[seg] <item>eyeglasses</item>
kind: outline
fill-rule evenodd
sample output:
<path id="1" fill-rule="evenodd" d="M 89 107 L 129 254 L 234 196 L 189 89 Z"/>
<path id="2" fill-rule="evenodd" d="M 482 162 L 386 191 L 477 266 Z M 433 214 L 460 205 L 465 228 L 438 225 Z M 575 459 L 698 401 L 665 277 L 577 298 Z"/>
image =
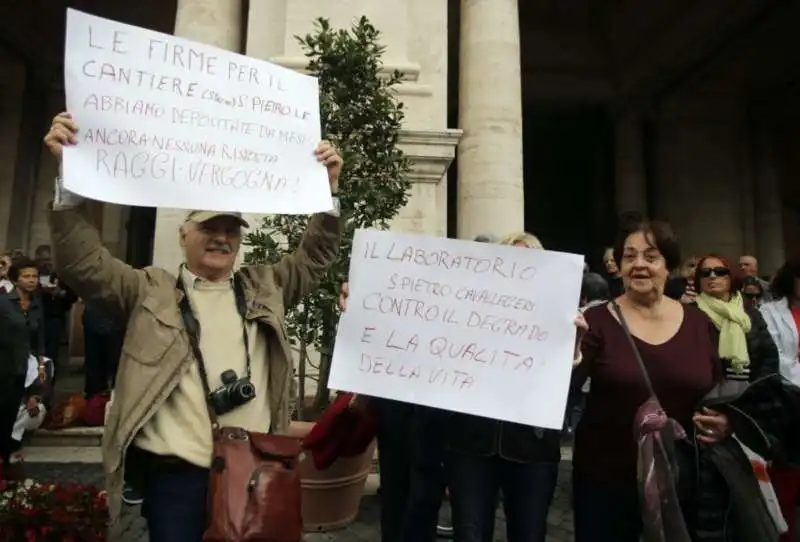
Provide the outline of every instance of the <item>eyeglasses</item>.
<path id="1" fill-rule="evenodd" d="M 717 267 L 713 268 L 705 268 L 700 271 L 700 275 L 702 278 L 719 277 L 726 277 L 730 275 L 730 269 L 723 267 Z"/>

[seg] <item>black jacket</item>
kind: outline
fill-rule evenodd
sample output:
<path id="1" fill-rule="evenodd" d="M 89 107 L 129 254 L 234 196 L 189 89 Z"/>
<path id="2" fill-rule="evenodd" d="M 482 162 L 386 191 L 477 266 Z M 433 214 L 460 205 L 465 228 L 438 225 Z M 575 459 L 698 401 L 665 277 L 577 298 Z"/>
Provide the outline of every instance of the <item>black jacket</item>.
<path id="1" fill-rule="evenodd" d="M 714 445 L 694 444 L 696 466 L 696 493 L 693 507 L 696 511 L 693 528 L 695 542 L 777 542 L 778 537 L 768 513 L 750 462 L 734 439 L 730 438 Z M 761 378 L 746 386 L 742 392 L 731 396 L 719 395 L 716 390 L 708 395 L 702 405 L 727 414 L 732 434 L 750 449 L 778 466 L 796 466 L 800 464 L 800 390 L 776 373 Z"/>
<path id="2" fill-rule="evenodd" d="M 72 306 L 77 300 L 77 295 L 53 273 L 50 275 L 52 283 L 57 283 L 60 288 L 65 292 L 60 296 L 55 296 L 40 289 L 43 310 L 45 318 L 52 320 L 65 319 Z"/>
<path id="3" fill-rule="evenodd" d="M 749 377 L 750 383 L 770 375 L 779 373 L 779 356 L 777 348 L 773 339 L 768 329 L 762 314 L 758 309 L 753 309 L 748 311 L 751 321 L 751 329 L 747 336 L 747 341 L 748 353 L 750 358 Z"/>
<path id="4" fill-rule="evenodd" d="M 29 355 L 42 355 L 44 350 L 44 330 L 42 305 L 38 295 L 33 294 L 28 312 L 23 312 L 17 290 L 10 293 L 0 293 L 0 376 L 26 375 Z"/>
<path id="5" fill-rule="evenodd" d="M 560 431 L 534 427 L 459 413 L 449 413 L 445 427 L 447 448 L 457 452 L 486 457 L 495 455 L 511 461 L 522 463 L 547 462 L 560 462 Z"/>
<path id="6" fill-rule="evenodd" d="M 85 303 L 82 319 L 83 325 L 88 332 L 101 335 L 110 335 L 122 330 L 123 326 L 100 307 L 91 303 Z"/>

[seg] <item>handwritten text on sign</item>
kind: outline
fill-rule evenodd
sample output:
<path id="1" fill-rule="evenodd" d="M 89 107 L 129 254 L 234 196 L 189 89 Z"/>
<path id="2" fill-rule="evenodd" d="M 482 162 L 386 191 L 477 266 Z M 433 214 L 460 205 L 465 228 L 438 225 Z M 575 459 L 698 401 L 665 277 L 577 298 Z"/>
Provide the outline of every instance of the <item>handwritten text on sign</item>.
<path id="1" fill-rule="evenodd" d="M 575 335 L 574 320 L 577 314 L 584 258 L 576 255 L 456 240 L 396 234 L 373 230 L 361 230 L 355 235 L 350 273 L 350 294 L 347 310 L 340 321 L 330 378 L 332 388 L 558 430 L 562 425 L 571 374 Z"/>
<path id="2" fill-rule="evenodd" d="M 325 169 L 312 154 L 321 137 L 317 79 L 272 64 L 180 38 L 103 19 L 70 9 L 68 13 L 65 61 L 66 106 L 80 127 L 77 146 L 66 151 L 64 158 L 64 182 L 68 189 L 94 199 L 130 205 L 268 213 L 309 213 L 333 208 Z"/>

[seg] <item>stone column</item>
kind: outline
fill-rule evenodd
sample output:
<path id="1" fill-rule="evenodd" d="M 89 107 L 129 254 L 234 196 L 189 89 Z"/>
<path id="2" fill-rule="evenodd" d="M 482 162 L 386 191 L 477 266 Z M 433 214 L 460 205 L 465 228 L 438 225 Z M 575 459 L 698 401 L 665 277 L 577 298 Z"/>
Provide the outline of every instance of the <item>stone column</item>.
<path id="1" fill-rule="evenodd" d="M 241 46 L 242 0 L 178 0 L 174 35 L 229 50 L 238 52 Z M 153 256 L 153 265 L 172 270 L 176 269 L 183 260 L 183 256 L 179 243 L 178 231 L 188 212 L 187 210 L 162 208 L 157 210 Z"/>
<path id="2" fill-rule="evenodd" d="M 628 211 L 637 211 L 646 215 L 647 209 L 647 194 L 644 165 L 643 125 L 640 116 L 628 116 L 618 120 L 615 129 L 615 192 L 616 210 L 618 215 Z"/>
<path id="3" fill-rule="evenodd" d="M 522 150 L 522 107 L 518 0 L 463 0 L 461 4 L 460 41 L 459 124 L 464 133 L 458 148 L 458 234 L 460 238 L 471 238 L 480 233 L 490 233 L 500 236 L 524 229 L 523 155 Z"/>
<path id="4" fill-rule="evenodd" d="M 775 143 L 770 127 L 757 122 L 753 128 L 752 169 L 754 220 L 755 254 L 759 262 L 759 273 L 771 275 L 784 263 L 785 251 L 783 220 L 783 207 L 780 178 L 774 157 Z"/>

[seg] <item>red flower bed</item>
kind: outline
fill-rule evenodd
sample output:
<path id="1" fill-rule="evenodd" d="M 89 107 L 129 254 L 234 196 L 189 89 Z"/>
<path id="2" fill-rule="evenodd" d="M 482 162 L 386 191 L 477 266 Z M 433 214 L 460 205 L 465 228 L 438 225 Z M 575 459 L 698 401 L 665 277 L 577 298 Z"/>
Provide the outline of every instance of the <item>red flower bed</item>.
<path id="1" fill-rule="evenodd" d="M 24 480 L 0 481 L 0 542 L 104 542 L 107 536 L 108 512 L 106 493 L 90 486 L 65 483 L 43 483 L 29 479 Z"/>

